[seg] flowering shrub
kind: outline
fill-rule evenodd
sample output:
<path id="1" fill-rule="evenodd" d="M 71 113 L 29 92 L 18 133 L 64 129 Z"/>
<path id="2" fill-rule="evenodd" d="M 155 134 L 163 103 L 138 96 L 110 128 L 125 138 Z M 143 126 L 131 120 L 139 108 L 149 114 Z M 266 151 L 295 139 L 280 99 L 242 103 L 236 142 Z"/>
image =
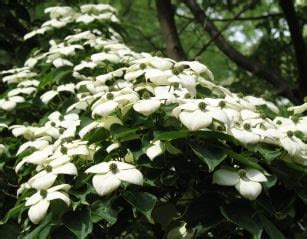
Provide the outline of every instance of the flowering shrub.
<path id="1" fill-rule="evenodd" d="M 123 43 L 121 35 L 123 31 L 112 7 L 104 4 L 95 5 L 87 4 L 78 8 L 64 7 L 51 7 L 44 11 L 51 16 L 41 27 L 27 34 L 25 38 L 37 37 L 42 43 L 40 49 L 35 49 L 23 67 L 2 71 L 2 81 L 6 86 L 0 98 L 1 117 L 0 169 L 7 183 L 18 185 L 18 190 L 12 191 L 18 198 L 13 202 L 2 201 L 0 205 L 8 204 L 10 208 L 1 218 L 0 235 L 7 235 L 8 231 L 19 238 L 247 238 L 299 238 L 305 237 L 306 209 L 307 117 L 302 115 L 306 109 L 306 104 L 289 108 L 293 115 L 287 116 L 273 103 L 260 98 L 235 94 L 214 83 L 213 75 L 206 66 L 196 61 L 177 62 L 161 56 L 134 52 Z M 13 167 L 17 177 L 11 173 Z"/>

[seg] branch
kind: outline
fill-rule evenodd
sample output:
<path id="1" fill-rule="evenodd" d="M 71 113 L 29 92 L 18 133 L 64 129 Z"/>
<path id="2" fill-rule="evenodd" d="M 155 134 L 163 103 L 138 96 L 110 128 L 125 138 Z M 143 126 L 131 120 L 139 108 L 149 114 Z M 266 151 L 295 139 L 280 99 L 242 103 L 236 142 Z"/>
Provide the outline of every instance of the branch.
<path id="1" fill-rule="evenodd" d="M 294 48 L 297 65 L 299 75 L 299 79 L 298 82 L 299 88 L 300 98 L 302 98 L 307 95 L 307 61 L 306 50 L 304 41 L 302 33 L 302 29 L 295 11 L 294 5 L 292 0 L 279 0 L 279 4 L 283 12 L 287 22 L 291 36 L 292 42 Z"/>
<path id="2" fill-rule="evenodd" d="M 195 0 L 183 0 L 186 5 L 190 10 L 194 16 L 197 22 L 201 24 L 206 32 L 213 38 L 216 45 L 226 56 L 240 67 L 250 72 L 256 76 L 265 80 L 273 85 L 273 86 L 278 87 L 278 92 L 281 92 L 282 95 L 296 102 L 298 102 L 288 87 L 285 81 L 283 81 L 278 71 L 267 67 L 265 65 L 255 61 L 249 58 L 238 51 L 228 43 L 226 39 L 219 33 L 219 31 L 212 21 L 208 18 L 204 11 L 198 5 Z"/>
<path id="3" fill-rule="evenodd" d="M 283 14 L 281 13 L 272 13 L 270 14 L 262 15 L 258 16 L 242 17 L 238 17 L 234 19 L 235 18 L 210 18 L 211 21 L 215 22 L 225 22 L 232 21 L 230 22 L 237 21 L 245 21 L 264 20 L 272 18 L 279 18 L 283 16 Z M 181 17 L 187 19 L 193 19 L 192 17 L 184 16 L 186 15 L 176 14 L 176 16 Z"/>
<path id="4" fill-rule="evenodd" d="M 210 18 L 211 21 L 219 21 L 223 22 L 234 21 L 242 21 L 259 20 L 265 20 L 271 18 L 279 18 L 283 16 L 281 13 L 271 13 L 273 14 L 269 14 L 258 16 L 242 17 L 237 17 L 236 19 L 232 18 Z"/>
<path id="5" fill-rule="evenodd" d="M 175 60 L 182 60 L 186 59 L 186 57 L 182 47 L 176 27 L 174 15 L 175 13 L 170 0 L 156 0 L 156 5 L 157 13 L 161 28 L 163 34 L 165 39 L 166 45 L 167 56 Z"/>
<path id="6" fill-rule="evenodd" d="M 252 3 L 243 8 L 243 9 L 232 18 L 232 21 L 230 21 L 217 33 L 219 34 L 214 35 L 201 49 L 196 55 L 196 57 L 200 55 L 209 47 L 211 43 L 215 41 L 215 39 L 219 37 L 222 33 L 224 31 L 231 25 L 231 23 L 240 17 L 240 15 L 247 11 L 253 4 L 253 1 Z M 210 20 L 212 20 L 211 18 Z"/>

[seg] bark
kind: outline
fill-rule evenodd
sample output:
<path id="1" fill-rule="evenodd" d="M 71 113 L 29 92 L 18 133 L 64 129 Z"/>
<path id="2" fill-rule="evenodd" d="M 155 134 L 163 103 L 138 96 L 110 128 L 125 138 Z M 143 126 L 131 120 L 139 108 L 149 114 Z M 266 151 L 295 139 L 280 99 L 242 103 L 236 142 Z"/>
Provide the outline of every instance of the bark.
<path id="1" fill-rule="evenodd" d="M 156 0 L 156 5 L 157 13 L 161 28 L 164 38 L 165 39 L 167 56 L 173 59 L 178 61 L 186 59 L 186 57 L 182 46 L 180 40 L 177 30 L 175 22 L 175 13 L 173 7 L 171 3 L 171 0 Z"/>
<path id="2" fill-rule="evenodd" d="M 307 96 L 307 61 L 306 50 L 304 41 L 302 33 L 302 29 L 295 11 L 294 5 L 292 0 L 279 0 L 279 4 L 283 12 L 288 25 L 291 36 L 292 42 L 292 44 L 294 48 L 297 66 L 298 71 L 299 75 L 298 80 L 300 99 L 304 98 L 304 96 Z"/>
<path id="3" fill-rule="evenodd" d="M 265 80 L 270 83 L 276 88 L 278 93 L 286 97 L 295 102 L 297 102 L 296 98 L 288 87 L 286 82 L 282 78 L 278 70 L 275 70 L 244 55 L 234 48 L 229 43 L 220 33 L 218 29 L 213 22 L 209 19 L 205 13 L 199 6 L 195 0 L 183 0 L 187 7 L 188 7 L 195 18 L 196 21 L 202 25 L 204 29 L 211 37 L 214 41 L 215 44 L 226 56 L 240 67 L 250 72 L 256 76 L 260 78 Z"/>

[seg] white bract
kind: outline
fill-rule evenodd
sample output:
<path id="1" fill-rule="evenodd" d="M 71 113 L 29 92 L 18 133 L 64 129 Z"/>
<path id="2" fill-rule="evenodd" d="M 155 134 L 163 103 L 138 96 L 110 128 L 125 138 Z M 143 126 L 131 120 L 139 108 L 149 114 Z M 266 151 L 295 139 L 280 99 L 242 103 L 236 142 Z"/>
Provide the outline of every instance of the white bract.
<path id="1" fill-rule="evenodd" d="M 267 182 L 267 178 L 259 171 L 255 169 L 248 169 L 244 170 L 244 169 L 239 170 L 231 169 L 219 169 L 213 173 L 213 178 L 212 182 L 219 185 L 226 186 L 235 186 L 236 190 L 245 198 L 251 200 L 255 200 L 260 194 L 262 190 L 261 182 Z"/>
<path id="2" fill-rule="evenodd" d="M 101 196 L 107 195 L 117 189 L 120 185 L 122 181 L 127 183 L 139 185 L 143 185 L 143 176 L 141 172 L 133 165 L 122 162 L 114 161 L 107 162 L 103 162 L 93 166 L 89 168 L 84 172 L 91 173 L 95 174 L 92 180 L 93 185 L 97 193 Z"/>
<path id="3" fill-rule="evenodd" d="M 62 184 L 50 188 L 46 190 L 44 189 L 38 191 L 26 200 L 25 206 L 29 206 L 28 215 L 30 219 L 34 224 L 38 224 L 44 217 L 46 214 L 50 204 L 50 201 L 58 199 L 64 201 L 68 207 L 70 204 L 70 200 L 66 192 L 70 189 L 71 186 L 67 184 Z"/>

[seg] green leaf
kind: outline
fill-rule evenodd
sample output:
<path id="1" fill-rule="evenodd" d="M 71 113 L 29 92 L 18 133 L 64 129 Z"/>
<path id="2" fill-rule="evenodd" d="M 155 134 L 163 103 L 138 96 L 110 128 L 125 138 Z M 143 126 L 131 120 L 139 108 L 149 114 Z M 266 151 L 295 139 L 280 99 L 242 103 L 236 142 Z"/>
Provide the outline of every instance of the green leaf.
<path id="1" fill-rule="evenodd" d="M 83 239 L 87 238 L 88 235 L 91 234 L 93 227 L 92 220 L 91 222 L 90 210 L 89 208 L 85 208 L 80 211 L 66 214 L 63 219 L 64 225 L 79 239 Z"/>
<path id="2" fill-rule="evenodd" d="M 218 148 L 211 144 L 207 145 L 190 145 L 191 148 L 197 157 L 202 161 L 208 166 L 209 172 L 213 172 L 216 167 L 221 163 L 224 161 L 227 156 L 221 148 Z"/>
<path id="3" fill-rule="evenodd" d="M 24 237 L 24 239 L 46 239 L 49 234 L 51 227 L 52 215 L 51 213 L 47 215 L 43 220 L 36 228 Z"/>
<path id="4" fill-rule="evenodd" d="M 164 145 L 167 151 L 171 154 L 177 155 L 179 154 L 183 154 L 181 150 L 171 144 L 171 143 L 167 141 L 163 143 L 165 144 Z"/>
<path id="5" fill-rule="evenodd" d="M 170 131 L 168 132 L 155 132 L 155 140 L 173 140 L 181 138 L 185 138 L 191 135 L 191 132 L 187 131 Z"/>
<path id="6" fill-rule="evenodd" d="M 85 138 L 85 140 L 87 140 L 89 145 L 106 139 L 109 137 L 109 133 L 108 130 L 102 127 L 96 129 L 92 132 L 88 133 Z"/>
<path id="7" fill-rule="evenodd" d="M 287 239 L 284 236 L 274 224 L 268 219 L 263 215 L 259 215 L 262 222 L 264 228 L 266 232 L 270 237 L 272 239 Z"/>
<path id="8" fill-rule="evenodd" d="M 249 167 L 260 170 L 261 171 L 265 171 L 259 164 L 251 160 L 254 160 L 252 159 L 247 157 L 242 154 L 239 154 L 230 149 L 222 148 L 223 147 L 218 146 L 216 147 L 220 147 L 220 148 L 225 150 L 223 151 L 230 157 L 237 161 L 238 161 L 243 164 Z"/>
<path id="9" fill-rule="evenodd" d="M 96 201 L 92 204 L 91 211 L 91 218 L 93 223 L 99 222 L 101 220 L 106 220 L 110 226 L 117 222 L 117 217 L 119 213 L 122 209 L 121 207 L 116 207 L 112 205 L 112 200 L 108 199 L 110 200 L 104 200 Z"/>
<path id="10" fill-rule="evenodd" d="M 54 69 L 56 70 L 52 70 L 48 73 L 43 76 L 45 77 L 41 77 L 39 87 L 40 89 L 44 88 L 44 87 L 52 84 L 55 83 L 59 84 L 64 83 L 62 80 L 69 75 L 71 75 L 72 71 L 71 69 L 65 69 L 67 70 L 59 69 Z"/>
<path id="11" fill-rule="evenodd" d="M 136 128 L 127 128 L 123 126 L 116 125 L 115 124 L 113 128 L 111 125 L 111 130 L 114 140 L 121 142 L 130 141 L 130 140 L 139 139 L 140 137 L 140 135 L 136 132 L 140 129 Z"/>
<path id="12" fill-rule="evenodd" d="M 242 203 L 242 201 L 239 201 L 241 202 L 230 204 L 232 205 L 221 206 L 220 209 L 222 214 L 226 219 L 235 224 L 243 228 L 254 236 L 255 239 L 260 239 L 262 234 L 263 229 L 260 222 L 253 217 L 253 210 L 249 208 Z"/>
<path id="13" fill-rule="evenodd" d="M 22 204 L 20 204 L 16 206 L 9 210 L 3 219 L 3 220 L 0 221 L 0 225 L 1 225 L 5 224 L 8 220 L 18 214 L 21 210 L 25 208 L 26 207 Z"/>
<path id="14" fill-rule="evenodd" d="M 156 196 L 146 192 L 138 192 L 124 191 L 122 195 L 127 202 L 134 207 L 140 212 L 144 215 L 145 215 L 148 220 L 150 223 L 154 223 L 152 218 L 151 215 L 152 211 L 156 204 L 157 200 Z"/>

